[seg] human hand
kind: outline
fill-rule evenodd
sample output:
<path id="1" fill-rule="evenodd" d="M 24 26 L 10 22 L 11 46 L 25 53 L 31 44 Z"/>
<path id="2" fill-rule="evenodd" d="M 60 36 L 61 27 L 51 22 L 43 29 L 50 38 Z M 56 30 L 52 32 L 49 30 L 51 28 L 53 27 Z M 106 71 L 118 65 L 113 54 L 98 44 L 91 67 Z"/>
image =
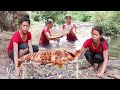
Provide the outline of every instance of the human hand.
<path id="1" fill-rule="evenodd" d="M 104 73 L 100 72 L 96 75 L 99 77 L 103 77 L 104 75 Z"/>
<path id="2" fill-rule="evenodd" d="M 72 29 L 77 27 L 76 26 L 75 24 L 72 24 Z"/>
<path id="3" fill-rule="evenodd" d="M 58 44 L 60 40 L 58 37 L 57 39 L 54 40 L 57 41 Z"/>

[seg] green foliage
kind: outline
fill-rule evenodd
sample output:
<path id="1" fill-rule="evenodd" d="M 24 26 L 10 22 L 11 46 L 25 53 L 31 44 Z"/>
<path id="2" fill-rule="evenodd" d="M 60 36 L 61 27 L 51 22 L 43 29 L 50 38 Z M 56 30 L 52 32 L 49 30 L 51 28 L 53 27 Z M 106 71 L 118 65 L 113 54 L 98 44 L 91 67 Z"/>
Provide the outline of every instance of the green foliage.
<path id="1" fill-rule="evenodd" d="M 35 21 L 39 22 L 40 20 L 40 16 L 39 15 L 35 15 L 34 17 L 34 21 Z"/>
<path id="2" fill-rule="evenodd" d="M 90 21 L 90 19 L 92 16 L 92 15 L 91 11 L 68 11 L 68 15 L 69 13 L 71 15 L 73 20 L 76 21 L 82 21 L 83 22 Z"/>
<path id="3" fill-rule="evenodd" d="M 106 11 L 102 12 L 95 12 L 95 13 L 91 19 L 94 25 L 98 25 L 102 27 L 106 36 L 111 36 L 115 35 L 115 36 L 119 34 L 120 34 L 120 28 L 119 30 L 120 26 L 120 12 L 112 11 Z"/>
<path id="4" fill-rule="evenodd" d="M 53 19 L 54 20 L 56 24 L 62 24 L 64 21 L 64 16 L 66 13 L 66 11 L 40 11 L 40 14 L 41 20 L 45 20 L 45 21 L 49 18 Z"/>
<path id="5" fill-rule="evenodd" d="M 64 23 L 65 19 L 64 18 L 66 14 L 68 14 L 72 16 L 72 20 L 75 21 L 84 21 L 82 22 L 90 21 L 90 19 L 92 16 L 91 12 L 89 11 L 32 11 L 33 15 L 32 13 L 31 18 L 33 18 L 34 21 L 39 21 L 37 22 L 41 21 L 45 21 L 49 18 L 53 19 L 57 25 L 58 23 L 59 25 Z"/>
<path id="6" fill-rule="evenodd" d="M 85 12 L 81 12 L 80 16 L 79 14 L 80 18 L 79 16 L 80 21 L 81 21 L 85 22 L 90 20 L 91 16 L 91 15 L 84 11 Z"/>
<path id="7" fill-rule="evenodd" d="M 66 14 L 68 14 L 72 16 L 72 21 L 76 21 L 85 22 L 89 21 L 93 23 L 93 25 L 98 25 L 102 27 L 104 31 L 104 33 L 106 36 L 119 35 L 120 33 L 120 12 L 118 11 L 32 11 L 33 13 L 32 17 L 34 21 L 38 21 L 42 22 L 41 21 L 45 22 L 45 20 L 47 20 L 49 18 L 53 19 L 55 22 L 55 24 L 59 24 L 57 25 L 63 24 L 65 20 L 64 18 Z"/>
<path id="8" fill-rule="evenodd" d="M 29 12 L 28 12 L 30 16 L 30 18 L 34 21 L 39 22 L 40 20 L 40 12 L 38 11 L 31 11 Z"/>
<path id="9" fill-rule="evenodd" d="M 113 36 L 115 37 L 111 37 L 111 42 L 109 44 L 109 56 L 117 57 L 120 58 L 120 51 L 119 53 L 120 49 L 120 36 L 117 37 Z"/>

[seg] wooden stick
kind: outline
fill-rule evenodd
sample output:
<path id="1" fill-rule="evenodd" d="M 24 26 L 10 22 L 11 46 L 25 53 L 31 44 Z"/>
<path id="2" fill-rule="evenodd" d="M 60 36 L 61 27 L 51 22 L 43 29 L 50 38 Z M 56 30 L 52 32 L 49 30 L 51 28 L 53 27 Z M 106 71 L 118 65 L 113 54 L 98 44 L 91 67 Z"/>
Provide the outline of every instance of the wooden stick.
<path id="1" fill-rule="evenodd" d="M 77 62 L 76 65 L 76 79 L 78 79 L 78 78 L 79 74 L 78 76 L 79 72 L 79 63 Z M 76 61 L 78 61 L 79 60 L 74 60 Z"/>
<path id="2" fill-rule="evenodd" d="M 27 66 L 22 64 L 22 79 L 25 79 L 27 76 L 27 69 L 26 71 L 27 67 Z"/>
<path id="3" fill-rule="evenodd" d="M 22 65 L 22 74 L 21 72 L 22 76 L 22 79 L 26 78 L 27 74 L 25 73 L 27 73 L 26 68 L 27 70 L 27 65 L 30 64 L 42 64 L 39 62 L 31 62 L 33 61 L 29 62 L 25 61 Z M 66 65 L 76 63 L 76 77 L 78 80 L 79 76 L 79 63 L 81 63 L 81 60 L 79 60 L 75 59 L 77 60 L 73 60 L 67 63 L 64 64 Z M 39 74 L 41 74 L 40 71 L 36 70 L 35 71 Z M 50 63 L 45 65 L 49 66 L 47 65 L 52 65 L 52 63 Z M 65 72 L 67 72 L 67 65 L 66 68 Z"/>
<path id="4" fill-rule="evenodd" d="M 81 63 L 83 61 L 81 60 L 74 60 L 68 63 L 70 64 L 77 63 Z"/>
<path id="5" fill-rule="evenodd" d="M 44 75 L 43 72 L 36 68 L 34 68 L 34 72 L 35 70 L 38 74 L 43 76 Z"/>

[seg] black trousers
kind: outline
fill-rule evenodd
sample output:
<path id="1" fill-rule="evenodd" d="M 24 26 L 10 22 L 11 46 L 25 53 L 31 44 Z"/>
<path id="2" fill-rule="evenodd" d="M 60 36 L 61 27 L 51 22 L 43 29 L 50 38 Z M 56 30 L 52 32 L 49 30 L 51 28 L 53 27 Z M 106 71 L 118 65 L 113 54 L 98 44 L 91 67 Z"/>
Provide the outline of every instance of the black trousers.
<path id="1" fill-rule="evenodd" d="M 100 53 L 95 53 L 89 50 L 86 50 L 85 55 L 85 56 L 87 60 L 91 60 L 91 62 L 100 64 L 101 63 L 105 60 L 103 60 L 103 55 Z"/>
<path id="2" fill-rule="evenodd" d="M 26 43 L 21 43 L 23 44 L 19 44 L 18 47 L 18 53 L 20 49 L 24 49 L 23 50 L 27 48 L 28 48 L 28 44 Z M 38 52 L 39 50 L 38 46 L 36 45 L 32 45 L 33 51 L 34 52 Z M 14 54 L 12 49 L 9 55 L 9 58 L 14 61 Z M 25 54 L 25 55 L 29 53 L 29 51 Z"/>

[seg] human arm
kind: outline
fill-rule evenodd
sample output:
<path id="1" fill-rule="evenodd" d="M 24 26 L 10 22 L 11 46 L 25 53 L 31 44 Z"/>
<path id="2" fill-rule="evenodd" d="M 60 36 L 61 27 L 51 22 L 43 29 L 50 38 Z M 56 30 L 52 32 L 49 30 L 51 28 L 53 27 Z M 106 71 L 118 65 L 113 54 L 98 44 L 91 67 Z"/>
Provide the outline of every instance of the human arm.
<path id="1" fill-rule="evenodd" d="M 19 57 L 18 50 L 18 43 L 14 42 L 13 43 L 13 51 L 14 57 L 15 69 L 15 76 L 18 77 L 19 77 L 19 74 L 20 70 L 18 66 L 18 61 Z"/>
<path id="2" fill-rule="evenodd" d="M 97 74 L 98 76 L 102 77 L 105 71 L 108 61 L 108 50 L 109 49 L 103 51 L 103 58 L 104 60 L 102 65 L 101 68 L 100 72 Z"/>
<path id="3" fill-rule="evenodd" d="M 18 56 L 18 43 L 14 42 L 13 43 L 13 49 L 14 57 L 15 67 L 17 67 L 19 57 Z"/>
<path id="4" fill-rule="evenodd" d="M 29 41 L 28 39 L 28 45 L 30 54 L 31 53 L 33 53 L 32 42 L 31 38 Z"/>
<path id="5" fill-rule="evenodd" d="M 70 33 L 74 36 L 76 36 L 76 26 L 77 25 L 73 24 L 71 29 L 69 33 Z"/>
<path id="6" fill-rule="evenodd" d="M 28 38 L 27 36 L 28 40 L 28 49 L 31 55 L 33 53 L 32 42 L 32 36 L 30 32 L 28 34 Z"/>
<path id="7" fill-rule="evenodd" d="M 48 40 L 55 40 L 59 38 L 63 37 L 63 35 L 60 35 L 56 37 L 50 36 L 51 35 L 47 32 L 45 32 L 45 34 Z"/>
<path id="8" fill-rule="evenodd" d="M 74 58 L 78 60 L 79 56 L 80 58 L 81 56 L 86 49 L 83 45 L 83 47 L 81 49 L 76 52 L 75 56 L 77 56 Z"/>

